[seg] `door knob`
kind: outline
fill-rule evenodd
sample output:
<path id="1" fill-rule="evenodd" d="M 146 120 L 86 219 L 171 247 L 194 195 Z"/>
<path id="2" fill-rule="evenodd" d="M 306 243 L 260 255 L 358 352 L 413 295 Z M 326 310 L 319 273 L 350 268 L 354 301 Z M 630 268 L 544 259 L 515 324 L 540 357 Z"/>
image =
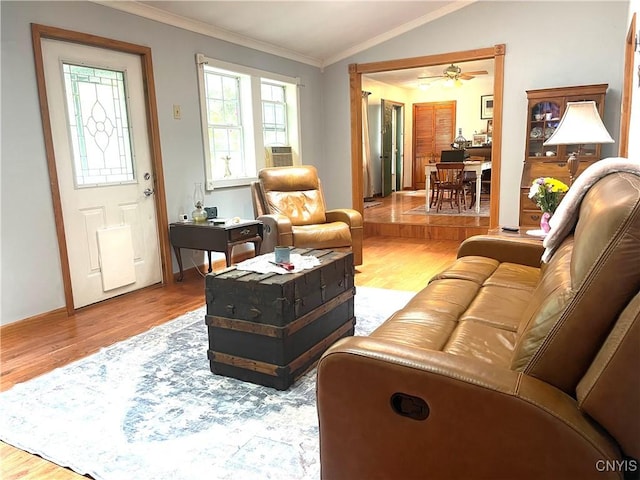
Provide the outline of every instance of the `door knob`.
<path id="1" fill-rule="evenodd" d="M 151 196 L 154 192 L 154 190 L 150 188 L 146 188 L 143 192 L 143 194 L 147 197 Z"/>

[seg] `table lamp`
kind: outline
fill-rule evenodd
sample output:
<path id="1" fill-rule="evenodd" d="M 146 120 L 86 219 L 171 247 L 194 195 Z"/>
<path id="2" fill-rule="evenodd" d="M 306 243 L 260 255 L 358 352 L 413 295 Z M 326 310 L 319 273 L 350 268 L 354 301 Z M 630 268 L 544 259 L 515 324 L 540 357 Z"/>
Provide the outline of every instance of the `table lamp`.
<path id="1" fill-rule="evenodd" d="M 560 121 L 558 126 L 548 140 L 543 145 L 578 145 L 578 152 L 571 153 L 567 161 L 570 177 L 570 184 L 572 183 L 577 172 L 580 160 L 579 159 L 581 144 L 592 144 L 613 143 L 614 141 L 606 129 L 600 117 L 595 101 L 582 101 L 578 102 L 567 102 L 566 109 Z"/>

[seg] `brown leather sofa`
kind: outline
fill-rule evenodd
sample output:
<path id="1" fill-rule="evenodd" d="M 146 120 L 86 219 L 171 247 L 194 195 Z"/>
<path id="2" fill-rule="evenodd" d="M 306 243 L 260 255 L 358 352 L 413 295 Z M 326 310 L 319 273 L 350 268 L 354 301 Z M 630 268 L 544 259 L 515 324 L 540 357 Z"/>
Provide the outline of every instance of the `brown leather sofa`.
<path id="1" fill-rule="evenodd" d="M 334 249 L 349 249 L 353 251 L 354 265 L 362 265 L 362 251 L 363 229 L 362 215 L 358 211 L 350 209 L 338 209 L 326 210 L 321 183 L 315 167 L 306 165 L 291 167 L 273 167 L 261 169 L 258 176 L 258 180 L 251 185 L 253 205 L 256 218 L 264 223 L 264 232 L 261 253 L 272 252 L 276 246 L 294 246 L 303 248 Z"/>
<path id="2" fill-rule="evenodd" d="M 541 242 L 496 236 L 476 236 L 460 244 L 457 261 L 430 281 L 407 305 L 384 322 L 371 336 L 342 339 L 325 352 L 318 365 L 317 384 L 322 479 L 601 479 L 637 475 L 640 468 L 640 266 L 640 176 L 629 173 L 611 173 L 590 187 L 581 204 L 575 229 L 562 242 L 549 261 L 541 265 Z"/>

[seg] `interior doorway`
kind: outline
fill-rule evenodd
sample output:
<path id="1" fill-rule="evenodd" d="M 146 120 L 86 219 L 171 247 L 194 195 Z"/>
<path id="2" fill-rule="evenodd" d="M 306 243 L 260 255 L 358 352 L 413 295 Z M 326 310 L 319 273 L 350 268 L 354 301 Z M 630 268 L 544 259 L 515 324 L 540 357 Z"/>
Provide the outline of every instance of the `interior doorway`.
<path id="1" fill-rule="evenodd" d="M 381 99 L 381 153 L 382 197 L 389 196 L 392 192 L 402 190 L 403 174 L 404 142 L 404 104 L 388 100 Z"/>
<path id="2" fill-rule="evenodd" d="M 501 134 L 503 99 L 505 45 L 500 44 L 493 47 L 434 55 L 363 64 L 353 64 L 349 65 L 350 79 L 351 133 L 352 181 L 352 204 L 354 208 L 362 212 L 364 208 L 363 204 L 362 141 L 362 112 L 360 106 L 362 86 L 362 76 L 371 73 L 384 72 L 462 62 L 493 59 L 494 67 L 493 95 L 494 99 L 493 120 L 493 140 L 490 215 L 490 228 L 498 225 L 501 159 Z"/>

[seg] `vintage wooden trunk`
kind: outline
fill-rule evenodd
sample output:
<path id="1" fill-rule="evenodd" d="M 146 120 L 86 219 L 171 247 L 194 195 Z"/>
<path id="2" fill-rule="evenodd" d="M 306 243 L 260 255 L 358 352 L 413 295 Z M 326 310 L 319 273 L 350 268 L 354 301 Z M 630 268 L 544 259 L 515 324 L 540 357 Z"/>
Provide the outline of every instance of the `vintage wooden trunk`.
<path id="1" fill-rule="evenodd" d="M 209 344 L 208 354 L 211 372 L 284 390 L 315 363 L 326 349 L 338 339 L 353 334 L 355 325 L 354 308 L 354 271 L 352 253 L 326 250 L 296 249 L 291 252 L 315 256 L 322 262 L 320 266 L 294 274 L 261 274 L 233 269 L 207 275 L 206 282 L 207 316 Z"/>

